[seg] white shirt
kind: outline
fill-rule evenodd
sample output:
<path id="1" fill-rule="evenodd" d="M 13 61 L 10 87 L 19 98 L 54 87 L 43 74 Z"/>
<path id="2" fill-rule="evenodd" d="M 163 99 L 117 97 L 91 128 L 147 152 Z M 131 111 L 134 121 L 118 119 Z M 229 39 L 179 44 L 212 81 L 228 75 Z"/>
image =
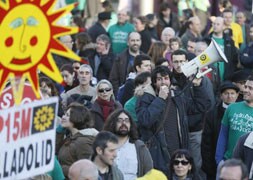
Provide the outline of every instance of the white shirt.
<path id="1" fill-rule="evenodd" d="M 129 144 L 129 139 L 128 139 L 125 144 L 123 144 L 119 149 L 118 147 L 117 157 L 115 161 L 116 164 L 123 174 L 124 176 L 124 180 L 135 180 L 137 177 L 138 165 L 137 154 L 136 149 L 134 144 L 130 143 Z"/>

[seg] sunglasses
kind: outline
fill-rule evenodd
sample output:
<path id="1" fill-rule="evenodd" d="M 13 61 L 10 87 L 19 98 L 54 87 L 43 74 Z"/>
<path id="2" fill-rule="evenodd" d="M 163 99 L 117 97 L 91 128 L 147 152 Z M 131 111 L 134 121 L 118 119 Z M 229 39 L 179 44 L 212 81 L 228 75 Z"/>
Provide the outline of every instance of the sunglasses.
<path id="1" fill-rule="evenodd" d="M 184 166 L 188 165 L 189 163 L 189 161 L 181 160 L 183 161 L 175 160 L 173 162 L 174 165 L 179 165 L 180 163 Z"/>
<path id="2" fill-rule="evenodd" d="M 99 89 L 98 92 L 100 93 L 107 92 L 111 91 L 111 88 L 106 88 L 104 89 Z"/>

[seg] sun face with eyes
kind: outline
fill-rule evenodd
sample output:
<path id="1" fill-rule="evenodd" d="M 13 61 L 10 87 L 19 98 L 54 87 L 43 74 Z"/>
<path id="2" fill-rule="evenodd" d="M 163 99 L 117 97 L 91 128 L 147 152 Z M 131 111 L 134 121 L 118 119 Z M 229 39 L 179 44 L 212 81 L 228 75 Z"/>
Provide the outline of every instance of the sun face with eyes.
<path id="1" fill-rule="evenodd" d="M 39 8 L 30 4 L 25 4 L 25 5 L 15 8 L 8 13 L 4 19 L 1 24 L 0 33 L 2 36 L 1 47 L 1 54 L 6 58 L 1 62 L 3 66 L 15 71 L 15 70 L 20 69 L 24 71 L 28 70 L 38 63 L 41 59 L 43 57 L 44 53 L 48 51 L 48 47 L 50 40 L 50 27 L 46 18 Z M 28 11 L 33 10 L 29 13 L 22 13 Z M 7 31 L 9 33 L 3 33 Z"/>
<path id="2" fill-rule="evenodd" d="M 67 57 L 79 61 L 81 59 L 73 53 L 73 52 L 63 45 L 60 42 L 57 38 L 69 34 L 77 33 L 80 29 L 72 27 L 64 27 L 57 25 L 57 21 L 64 15 L 70 12 L 74 7 L 74 4 L 70 5 L 58 10 L 53 10 L 54 4 L 56 0 L 11 0 L 4 3 L 0 0 L 0 15 L 1 13 L 0 22 L 0 69 L 0 93 L 9 78 L 19 78 L 22 80 L 29 80 L 38 98 L 40 94 L 39 91 L 38 70 L 42 72 L 55 81 L 59 83 L 63 81 L 62 77 L 58 69 L 52 56 L 52 53 Z M 21 93 L 23 88 L 24 87 L 19 87 Z"/>

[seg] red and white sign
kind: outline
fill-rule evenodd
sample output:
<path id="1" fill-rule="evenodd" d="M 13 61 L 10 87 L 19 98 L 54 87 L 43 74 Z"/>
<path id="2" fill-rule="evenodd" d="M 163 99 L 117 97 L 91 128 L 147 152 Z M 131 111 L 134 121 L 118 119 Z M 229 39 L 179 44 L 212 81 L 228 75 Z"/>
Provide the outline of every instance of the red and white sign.
<path id="1" fill-rule="evenodd" d="M 7 180 L 20 179 L 24 179 L 48 172 L 52 170 L 54 166 L 55 138 L 56 122 L 58 106 L 58 98 L 54 97 L 45 100 L 41 100 L 27 104 L 24 106 L 15 106 L 4 110 L 0 110 L 0 159 L 0 179 Z"/>
<path id="2" fill-rule="evenodd" d="M 8 87 L 4 89 L 0 96 L 0 110 L 3 109 L 7 109 L 15 105 L 15 101 L 14 100 L 15 96 L 13 96 L 12 86 L 8 86 Z M 30 84 L 26 83 L 24 85 L 24 91 L 21 103 L 19 104 L 21 105 L 23 104 L 33 102 L 31 101 L 42 99 L 40 98 L 38 99 L 35 94 Z"/>

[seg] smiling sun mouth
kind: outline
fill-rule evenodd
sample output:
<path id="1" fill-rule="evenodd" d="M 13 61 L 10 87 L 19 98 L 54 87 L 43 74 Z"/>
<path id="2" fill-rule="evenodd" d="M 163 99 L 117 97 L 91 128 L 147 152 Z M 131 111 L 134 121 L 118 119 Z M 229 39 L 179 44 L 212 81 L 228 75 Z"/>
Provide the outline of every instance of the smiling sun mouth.
<path id="1" fill-rule="evenodd" d="M 13 58 L 11 62 L 9 63 L 16 65 L 23 65 L 28 64 L 32 62 L 31 59 L 31 57 L 26 57 L 28 58 L 21 59 Z"/>

